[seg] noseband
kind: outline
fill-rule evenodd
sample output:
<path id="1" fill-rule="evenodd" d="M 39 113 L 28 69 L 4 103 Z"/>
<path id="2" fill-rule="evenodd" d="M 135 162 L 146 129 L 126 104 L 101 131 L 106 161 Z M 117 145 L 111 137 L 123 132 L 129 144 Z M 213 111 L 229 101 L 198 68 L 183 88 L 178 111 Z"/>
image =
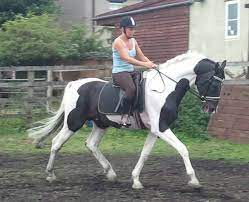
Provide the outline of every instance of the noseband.
<path id="1" fill-rule="evenodd" d="M 221 82 L 221 84 L 223 83 L 224 79 L 221 79 L 221 78 L 214 75 L 208 80 L 209 84 L 206 90 L 204 95 L 200 96 L 200 98 L 202 102 L 211 101 L 218 101 L 220 100 L 220 96 L 216 97 L 212 96 L 207 96 L 207 94 L 211 85 L 214 80 Z"/>

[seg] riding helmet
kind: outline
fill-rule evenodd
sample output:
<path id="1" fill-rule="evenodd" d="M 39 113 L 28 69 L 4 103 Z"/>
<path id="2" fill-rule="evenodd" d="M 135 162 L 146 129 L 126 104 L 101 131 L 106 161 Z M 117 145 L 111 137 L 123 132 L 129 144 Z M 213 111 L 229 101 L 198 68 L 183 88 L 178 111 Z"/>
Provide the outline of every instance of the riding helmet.
<path id="1" fill-rule="evenodd" d="M 121 18 L 120 23 L 120 28 L 125 27 L 123 28 L 128 27 L 135 27 L 136 25 L 136 23 L 134 19 L 130 16 L 125 16 Z"/>

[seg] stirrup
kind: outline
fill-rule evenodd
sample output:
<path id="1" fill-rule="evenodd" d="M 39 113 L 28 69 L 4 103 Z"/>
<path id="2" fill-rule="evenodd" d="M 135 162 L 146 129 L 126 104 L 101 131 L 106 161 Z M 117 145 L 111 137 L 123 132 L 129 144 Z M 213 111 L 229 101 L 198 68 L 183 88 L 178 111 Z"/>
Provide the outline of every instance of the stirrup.
<path id="1" fill-rule="evenodd" d="M 130 115 L 128 115 L 126 119 L 122 124 L 122 126 L 126 127 L 127 128 L 131 126 L 130 117 Z M 121 120 L 122 121 L 124 117 L 124 115 L 122 115 Z"/>
<path id="2" fill-rule="evenodd" d="M 126 128 L 128 128 L 132 125 L 128 123 L 127 123 L 123 123 L 122 126 Z"/>

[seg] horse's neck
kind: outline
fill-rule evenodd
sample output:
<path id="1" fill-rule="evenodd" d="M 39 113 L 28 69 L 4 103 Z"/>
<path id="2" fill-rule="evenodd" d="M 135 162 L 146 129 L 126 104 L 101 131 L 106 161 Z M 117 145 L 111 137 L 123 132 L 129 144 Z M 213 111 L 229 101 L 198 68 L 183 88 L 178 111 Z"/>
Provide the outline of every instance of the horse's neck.
<path id="1" fill-rule="evenodd" d="M 176 63 L 174 64 L 169 65 L 169 67 L 163 68 L 161 70 L 162 72 L 176 81 L 178 81 L 184 78 L 188 79 L 190 81 L 190 85 L 191 87 L 194 83 L 196 78 L 196 75 L 194 71 L 194 68 L 196 65 L 200 60 L 200 58 L 190 58 L 192 59 L 187 59 Z"/>

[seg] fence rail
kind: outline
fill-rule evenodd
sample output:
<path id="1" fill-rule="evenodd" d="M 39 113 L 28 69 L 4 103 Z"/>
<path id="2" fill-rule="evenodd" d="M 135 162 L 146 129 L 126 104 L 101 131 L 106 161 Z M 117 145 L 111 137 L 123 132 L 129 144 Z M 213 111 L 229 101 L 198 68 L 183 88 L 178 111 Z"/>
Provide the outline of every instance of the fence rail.
<path id="1" fill-rule="evenodd" d="M 64 81 L 29 81 L 25 82 L 18 82 L 4 83 L 0 83 L 0 88 L 14 88 L 25 89 L 32 87 L 43 87 L 52 86 L 56 88 L 65 86 L 68 82 Z"/>
<path id="2" fill-rule="evenodd" d="M 87 77 L 88 74 L 92 72 L 96 72 L 91 74 L 95 77 L 105 79 L 110 76 L 110 65 L 104 64 L 96 64 L 92 65 L 86 64 L 88 65 L 68 66 L 22 66 L 0 67 L 0 72 L 8 72 L 12 74 L 10 75 L 16 75 L 16 73 L 21 71 L 27 72 L 27 78 L 23 79 L 15 78 L 15 76 L 12 76 L 12 78 L 4 78 L 0 76 L 0 115 L 5 116 L 9 114 L 11 118 L 15 114 L 18 116 L 25 116 L 28 122 L 32 122 L 32 118 L 33 112 L 37 107 L 41 106 L 41 109 L 45 107 L 48 112 L 50 109 L 51 102 L 60 100 L 62 92 L 57 92 L 65 88 L 68 81 L 63 80 L 63 75 L 67 75 L 73 72 L 79 72 L 81 75 L 81 77 Z M 46 78 L 35 78 L 35 72 L 44 70 Z M 54 80 L 54 73 L 59 74 L 59 81 Z M 56 91 L 58 95 L 54 97 L 53 93 Z"/>
<path id="3" fill-rule="evenodd" d="M 67 66 L 62 65 L 56 66 L 14 66 L 4 67 L 0 67 L 0 71 L 37 71 L 48 71 L 50 70 L 55 72 L 58 71 L 67 71 L 65 72 L 74 71 L 87 71 L 100 70 L 104 70 L 109 68 L 110 70 L 110 66 L 105 64 L 101 65 L 85 65 Z"/>
<path id="4" fill-rule="evenodd" d="M 240 66 L 245 67 L 249 67 L 249 61 L 242 61 L 240 62 L 227 62 L 227 66 L 228 66 L 231 67 L 229 66 L 236 67 Z"/>

